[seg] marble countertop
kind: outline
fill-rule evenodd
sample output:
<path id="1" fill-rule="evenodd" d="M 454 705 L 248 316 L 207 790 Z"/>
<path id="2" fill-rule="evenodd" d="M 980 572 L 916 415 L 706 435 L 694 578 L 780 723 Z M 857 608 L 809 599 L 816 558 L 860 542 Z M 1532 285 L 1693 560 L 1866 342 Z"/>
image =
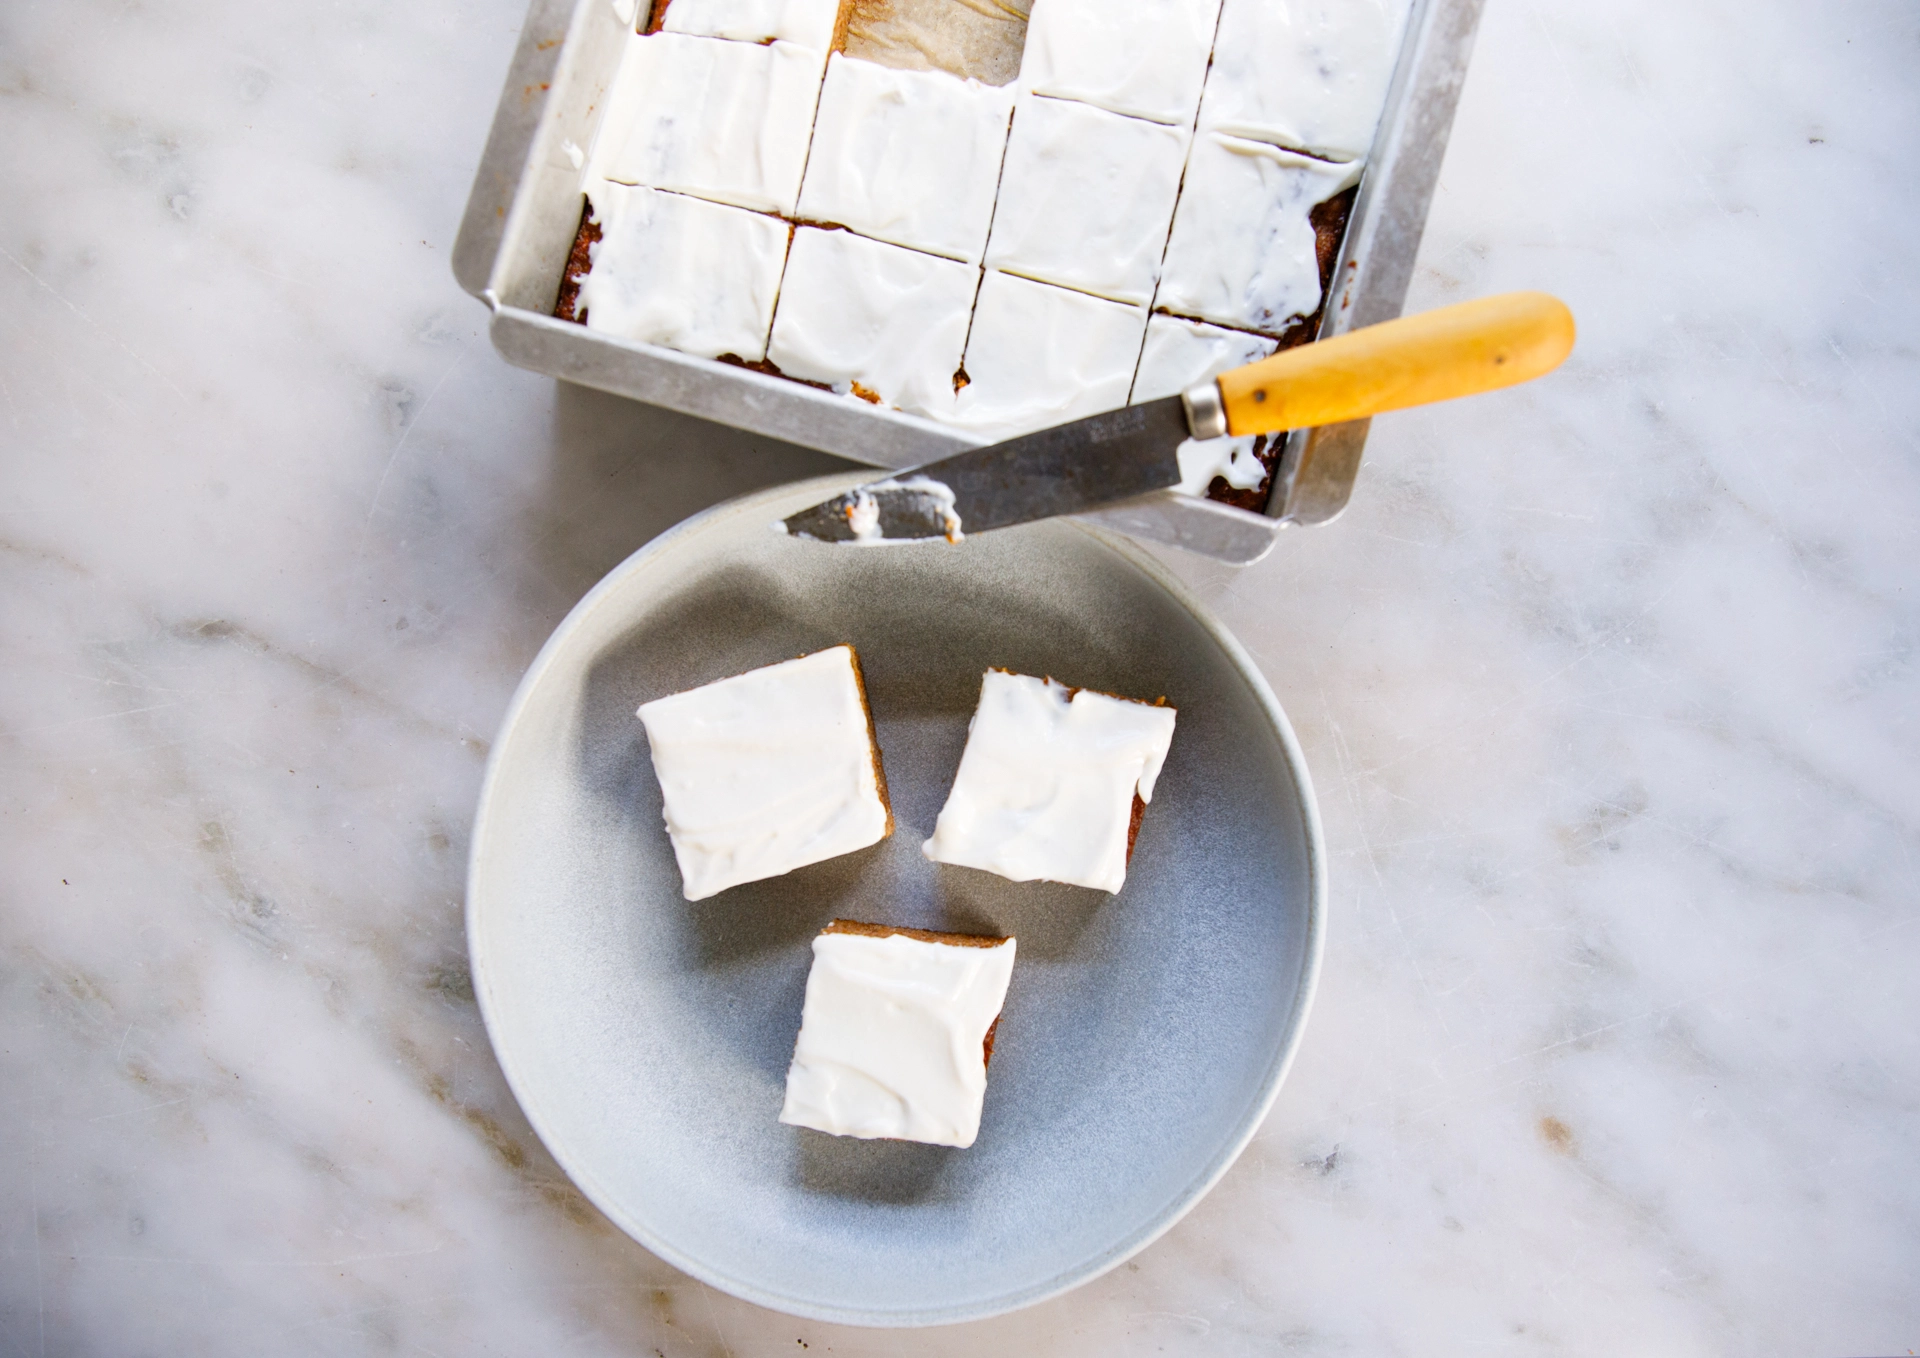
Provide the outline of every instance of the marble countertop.
<path id="1" fill-rule="evenodd" d="M 1914 344 L 1920 11 L 1896 0 L 1819 5 L 1491 0 L 1413 289 L 1415 307 L 1521 286 L 1566 296 L 1583 332 L 1564 372 L 1513 393 L 1379 420 L 1352 511 L 1243 572 L 1168 554 L 1256 654 L 1304 740 L 1326 816 L 1333 888 L 1326 970 L 1299 1062 L 1255 1144 L 1198 1210 L 1132 1262 L 1072 1295 L 993 1322 L 903 1335 L 836 1329 L 757 1310 L 677 1274 L 605 1223 L 533 1138 L 492 1061 L 464 967 L 463 850 L 488 743 L 521 670 L 578 596 L 637 545 L 707 503 L 838 464 L 512 370 L 494 354 L 446 259 L 521 15 L 521 0 L 251 7 L 224 0 L 38 2 L 0 13 L 0 654 L 0 1351 L 11 1354 L 1145 1355 L 1152 1354 L 1907 1354 L 1920 1347 L 1920 596 L 1920 365 Z"/>

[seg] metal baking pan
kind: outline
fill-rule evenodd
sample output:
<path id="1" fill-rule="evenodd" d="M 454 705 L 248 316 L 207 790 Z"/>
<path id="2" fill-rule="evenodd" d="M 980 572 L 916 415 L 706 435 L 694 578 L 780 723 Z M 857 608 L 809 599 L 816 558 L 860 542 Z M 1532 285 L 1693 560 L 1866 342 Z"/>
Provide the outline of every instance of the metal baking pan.
<path id="1" fill-rule="evenodd" d="M 551 316 L 581 213 L 579 153 L 591 145 L 595 118 L 635 16 L 635 0 L 532 0 L 452 255 L 457 281 L 491 308 L 490 334 L 497 351 L 517 366 L 879 467 L 911 467 L 980 442 L 950 427 L 742 368 L 601 334 Z M 1484 0 L 1415 0 L 1385 110 L 1347 228 L 1318 337 L 1394 318 L 1402 309 Z M 1343 511 L 1352 493 L 1369 428 L 1364 421 L 1290 434 L 1282 453 L 1266 515 L 1163 491 L 1084 516 L 1116 530 L 1238 564 L 1260 559 L 1284 526 L 1326 523 Z"/>

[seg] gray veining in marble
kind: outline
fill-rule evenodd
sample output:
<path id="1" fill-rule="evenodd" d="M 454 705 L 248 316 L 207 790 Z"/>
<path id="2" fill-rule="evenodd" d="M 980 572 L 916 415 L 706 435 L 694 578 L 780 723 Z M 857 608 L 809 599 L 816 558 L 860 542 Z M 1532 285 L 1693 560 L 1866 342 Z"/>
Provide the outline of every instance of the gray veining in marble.
<path id="1" fill-rule="evenodd" d="M 1920 11 L 1896 0 L 1815 5 L 1494 0 L 1486 14 L 1410 306 L 1524 286 L 1559 291 L 1582 319 L 1581 348 L 1561 375 L 1509 394 L 1377 420 L 1353 509 L 1244 572 L 1168 556 L 1254 652 L 1299 730 L 1322 799 L 1333 882 L 1326 971 L 1296 1068 L 1256 1142 L 1201 1208 L 1131 1263 L 1071 1296 L 983 1324 L 899 1336 L 790 1321 L 690 1282 L 611 1229 L 559 1175 L 507 1095 L 471 1002 L 459 915 L 465 841 L 487 744 L 521 669 L 577 597 L 636 545 L 709 502 L 837 464 L 528 376 L 495 358 L 445 259 L 520 17 L 520 0 L 310 6 L 22 0 L 0 14 L 0 1352 L 44 1354 L 1314 1354 L 1897 1354 L 1920 1348 L 1920 599 L 1920 369 L 1912 219 L 1920 202 Z"/>

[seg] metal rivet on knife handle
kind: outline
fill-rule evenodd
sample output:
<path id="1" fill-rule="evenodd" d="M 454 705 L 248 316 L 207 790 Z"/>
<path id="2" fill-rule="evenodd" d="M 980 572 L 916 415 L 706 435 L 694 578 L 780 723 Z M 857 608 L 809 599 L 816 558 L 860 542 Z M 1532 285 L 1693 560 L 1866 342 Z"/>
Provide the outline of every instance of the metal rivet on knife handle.
<path id="1" fill-rule="evenodd" d="M 1191 435 L 1194 439 L 1201 440 L 1222 437 L 1227 433 L 1226 414 L 1217 382 L 1207 381 L 1184 391 L 1181 397 Z"/>

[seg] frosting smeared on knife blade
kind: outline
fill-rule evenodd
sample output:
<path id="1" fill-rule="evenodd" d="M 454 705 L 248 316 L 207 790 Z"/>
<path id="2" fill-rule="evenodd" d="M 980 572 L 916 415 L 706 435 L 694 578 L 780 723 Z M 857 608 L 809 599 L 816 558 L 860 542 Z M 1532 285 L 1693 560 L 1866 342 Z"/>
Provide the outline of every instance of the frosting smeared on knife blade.
<path id="1" fill-rule="evenodd" d="M 927 476 L 915 475 L 859 487 L 784 522 L 792 534 L 855 546 L 867 546 L 939 538 L 956 544 L 965 537 L 954 491 L 947 484 Z"/>

